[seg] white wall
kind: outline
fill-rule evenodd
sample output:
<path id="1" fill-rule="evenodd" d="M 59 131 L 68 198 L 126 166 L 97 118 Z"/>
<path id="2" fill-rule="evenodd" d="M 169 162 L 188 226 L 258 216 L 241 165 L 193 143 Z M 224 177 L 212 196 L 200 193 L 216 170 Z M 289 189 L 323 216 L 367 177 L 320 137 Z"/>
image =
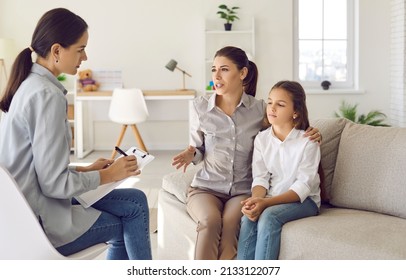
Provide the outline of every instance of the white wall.
<path id="1" fill-rule="evenodd" d="M 258 90 L 258 98 L 266 98 L 269 90 L 278 79 L 292 79 L 292 30 L 293 26 L 292 9 L 292 0 L 256 0 L 252 1 L 182 0 L 90 0 L 86 1 L 70 0 L 45 0 L 37 1 L 15 0 L 0 0 L 0 37 L 13 37 L 19 50 L 30 45 L 31 35 L 38 19 L 46 10 L 57 7 L 66 7 L 83 17 L 89 25 L 90 36 L 87 51 L 89 60 L 82 64 L 83 68 L 102 69 L 122 69 L 125 86 L 146 89 L 175 89 L 181 87 L 182 77 L 180 72 L 170 72 L 163 66 L 172 58 L 178 61 L 180 67 L 191 73 L 193 77 L 186 79 L 186 87 L 196 89 L 200 95 L 204 87 L 204 29 L 205 19 L 217 20 L 220 29 L 223 23 L 216 14 L 218 5 L 223 3 L 240 6 L 239 16 L 242 20 L 233 22 L 236 26 L 251 17 L 255 17 L 256 25 L 256 62 L 260 72 Z M 322 94 L 308 95 L 308 105 L 311 118 L 331 117 L 338 108 L 342 99 L 352 103 L 359 103 L 360 112 L 377 109 L 389 114 L 390 89 L 389 84 L 390 32 L 390 1 L 382 0 L 359 0 L 360 21 L 359 86 L 366 94 L 352 95 Z M 187 144 L 187 121 L 176 121 L 173 125 L 160 121 L 155 121 L 142 125 L 140 129 L 147 146 L 153 149 L 181 149 Z M 102 116 L 96 126 L 96 148 L 109 148 L 114 141 L 119 129 Z M 171 105 L 162 108 L 161 113 L 170 115 Z M 133 141 L 129 132 L 125 141 Z M 99 110 L 106 110 L 107 106 L 100 106 Z"/>

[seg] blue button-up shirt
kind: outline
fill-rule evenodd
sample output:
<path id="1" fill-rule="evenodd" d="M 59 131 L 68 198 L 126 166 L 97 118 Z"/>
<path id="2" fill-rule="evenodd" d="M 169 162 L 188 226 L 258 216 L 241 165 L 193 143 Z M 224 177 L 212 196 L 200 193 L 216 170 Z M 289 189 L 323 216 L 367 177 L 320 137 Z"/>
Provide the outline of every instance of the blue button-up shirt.
<path id="1" fill-rule="evenodd" d="M 36 216 L 41 220 L 42 225 L 52 244 L 56 247 L 63 245 L 74 240 L 88 230 L 101 213 L 93 208 L 84 209 L 81 205 L 71 205 L 71 198 L 75 196 L 97 187 L 100 183 L 100 176 L 98 171 L 84 172 L 77 172 L 68 168 L 69 162 L 71 138 L 70 126 L 67 117 L 67 101 L 65 97 L 66 91 L 61 84 L 49 70 L 38 64 L 34 64 L 29 75 L 20 86 L 14 96 L 9 110 L 0 124 L 0 163 L 12 174 L 22 191 Z M 10 215 L 17 210 L 10 209 Z"/>
<path id="2" fill-rule="evenodd" d="M 266 103 L 262 100 L 258 100 L 244 93 L 239 104 L 231 117 L 226 114 L 215 105 L 216 93 L 208 97 L 199 97 L 194 100 L 191 110 L 190 128 L 191 132 L 190 145 L 197 148 L 197 152 L 193 162 L 195 165 L 203 160 L 202 169 L 197 172 L 192 183 L 192 187 L 198 187 L 210 189 L 215 191 L 233 196 L 241 194 L 249 194 L 252 181 L 252 161 L 253 145 L 254 139 L 258 132 L 263 128 Z"/>

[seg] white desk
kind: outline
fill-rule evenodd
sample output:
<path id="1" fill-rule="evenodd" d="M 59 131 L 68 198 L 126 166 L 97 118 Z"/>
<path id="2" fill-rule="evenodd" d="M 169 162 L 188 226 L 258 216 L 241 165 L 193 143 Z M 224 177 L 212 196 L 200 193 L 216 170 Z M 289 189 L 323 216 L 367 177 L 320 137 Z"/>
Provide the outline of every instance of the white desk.
<path id="1" fill-rule="evenodd" d="M 83 121 L 84 123 L 83 110 L 83 103 L 91 101 L 110 101 L 112 97 L 112 91 L 105 91 L 103 92 L 77 92 L 74 97 L 75 111 L 75 151 L 77 158 L 83 158 L 93 151 L 93 145 L 94 141 L 93 137 L 93 121 L 89 121 L 89 127 L 90 125 L 89 134 L 89 138 L 90 146 L 88 150 L 84 150 L 84 128 Z M 142 92 L 144 93 L 145 100 L 167 101 L 174 100 L 181 100 L 190 101 L 194 99 L 196 94 L 195 90 L 146 90 Z"/>

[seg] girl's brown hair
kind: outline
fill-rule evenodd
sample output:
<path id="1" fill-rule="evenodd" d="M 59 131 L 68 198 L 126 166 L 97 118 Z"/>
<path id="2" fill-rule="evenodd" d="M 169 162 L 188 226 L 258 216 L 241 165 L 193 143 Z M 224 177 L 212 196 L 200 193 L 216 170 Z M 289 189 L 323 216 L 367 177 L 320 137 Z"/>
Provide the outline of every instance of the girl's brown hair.
<path id="1" fill-rule="evenodd" d="M 286 90 L 289 95 L 292 99 L 294 106 L 294 110 L 297 116 L 294 120 L 295 129 L 306 130 L 309 126 L 308 112 L 306 104 L 306 97 L 305 92 L 302 86 L 298 82 L 294 81 L 290 81 L 284 80 L 277 83 L 272 87 L 271 91 L 276 88 L 280 88 Z"/>

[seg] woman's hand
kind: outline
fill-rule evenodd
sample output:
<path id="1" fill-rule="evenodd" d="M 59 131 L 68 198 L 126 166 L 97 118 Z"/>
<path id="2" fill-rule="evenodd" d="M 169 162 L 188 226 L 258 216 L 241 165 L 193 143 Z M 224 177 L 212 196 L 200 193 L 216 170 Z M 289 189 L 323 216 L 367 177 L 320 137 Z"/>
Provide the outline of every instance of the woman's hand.
<path id="1" fill-rule="evenodd" d="M 121 157 L 117 159 L 110 165 L 106 168 L 100 170 L 100 183 L 103 184 L 112 182 L 124 179 L 131 176 L 135 176 L 140 174 L 142 172 L 138 169 L 137 158 L 133 155 Z"/>
<path id="2" fill-rule="evenodd" d="M 175 166 L 177 170 L 183 166 L 184 167 L 183 172 L 185 172 L 187 167 L 192 161 L 195 155 L 196 148 L 191 146 L 188 147 L 188 148 L 174 157 L 172 162 L 172 166 Z"/>
<path id="3" fill-rule="evenodd" d="M 309 126 L 306 130 L 305 134 L 305 137 L 309 137 L 310 140 L 316 142 L 321 143 L 322 139 L 322 136 L 318 129 L 314 127 Z"/>

